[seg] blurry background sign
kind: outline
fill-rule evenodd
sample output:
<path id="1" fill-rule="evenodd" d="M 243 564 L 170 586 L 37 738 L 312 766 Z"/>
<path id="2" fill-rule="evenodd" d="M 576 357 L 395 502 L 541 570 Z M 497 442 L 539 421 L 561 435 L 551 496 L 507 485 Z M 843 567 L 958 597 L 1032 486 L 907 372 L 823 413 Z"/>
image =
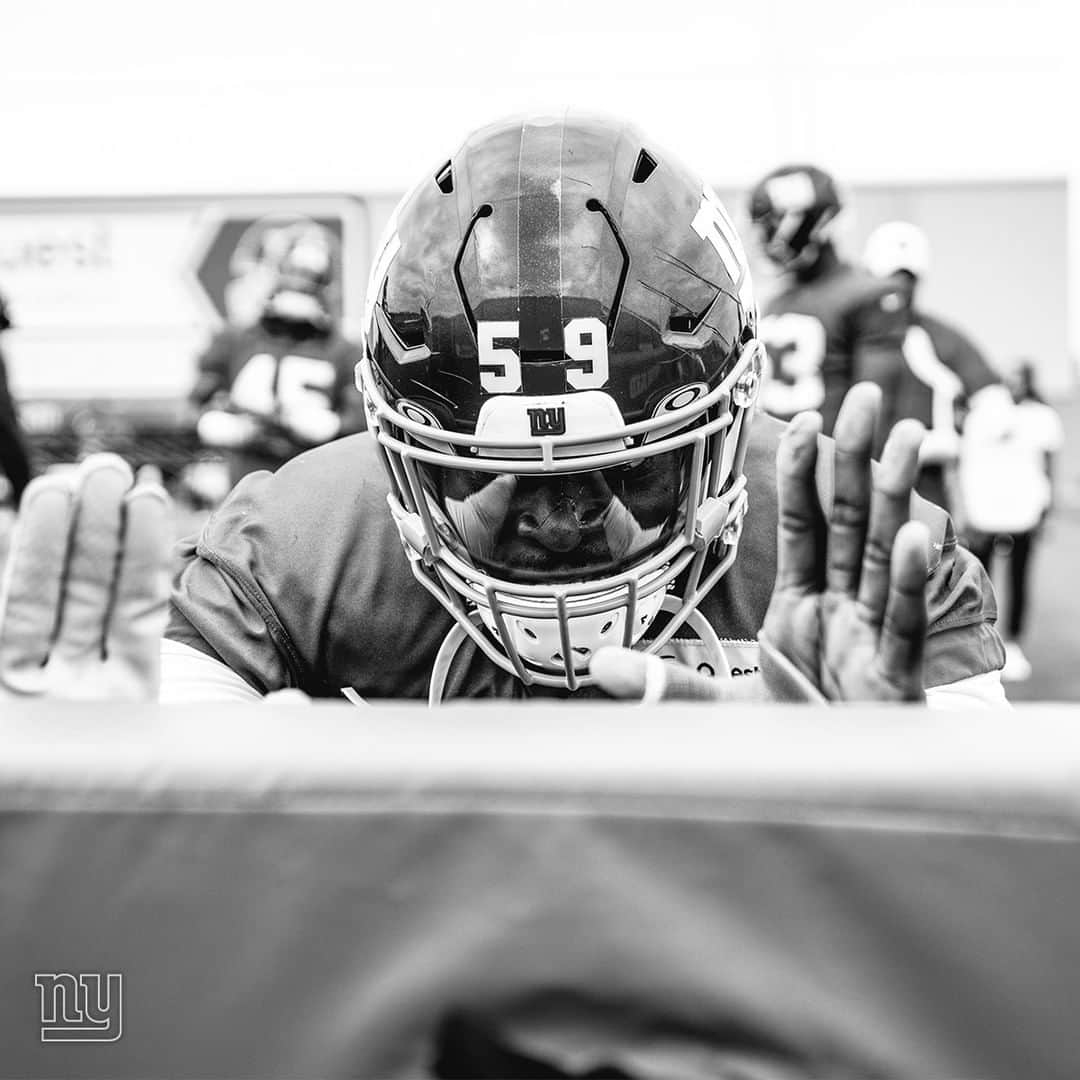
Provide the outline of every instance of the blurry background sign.
<path id="1" fill-rule="evenodd" d="M 187 377 L 186 352 L 211 322 L 215 313 L 195 288 L 187 263 L 202 215 L 196 206 L 93 205 L 50 207 L 39 205 L 0 212 L 0 283 L 10 303 L 15 328 L 5 340 L 13 384 L 20 397 L 97 394 L 139 397 L 177 391 Z"/>
<path id="2" fill-rule="evenodd" d="M 14 390 L 22 401 L 40 398 L 98 398 L 153 399 L 185 397 L 193 377 L 195 356 L 207 338 L 227 317 L 231 280 L 249 271 L 242 244 L 253 248 L 277 227 L 314 220 L 327 228 L 339 243 L 345 304 L 359 308 L 352 263 L 366 254 L 366 223 L 361 202 L 345 197 L 282 196 L 253 199 L 20 200 L 0 203 L 0 286 L 10 301 L 15 327 L 4 341 Z"/>
<path id="3" fill-rule="evenodd" d="M 368 242 L 367 212 L 363 201 L 346 195 L 283 195 L 252 197 L 133 197 L 101 199 L 0 199 L 0 288 L 8 301 L 14 325 L 2 338 L 9 377 L 39 468 L 98 449 L 112 449 L 136 461 L 153 461 L 172 474 L 198 450 L 185 402 L 194 380 L 196 357 L 228 318 L 246 322 L 257 317 L 269 262 L 261 258 L 287 230 L 318 223 L 336 240 L 337 285 L 331 297 L 344 321 L 359 320 Z"/>

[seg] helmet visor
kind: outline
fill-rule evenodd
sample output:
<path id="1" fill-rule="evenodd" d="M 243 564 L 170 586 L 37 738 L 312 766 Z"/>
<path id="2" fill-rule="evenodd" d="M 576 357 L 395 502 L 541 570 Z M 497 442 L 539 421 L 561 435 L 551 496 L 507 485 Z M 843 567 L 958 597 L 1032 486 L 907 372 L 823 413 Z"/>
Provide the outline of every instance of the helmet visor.
<path id="1" fill-rule="evenodd" d="M 419 464 L 422 481 L 444 541 L 476 566 L 506 581 L 587 581 L 619 573 L 664 547 L 685 524 L 693 448 L 685 446 L 621 462 L 603 469 L 539 474 L 471 470 L 465 460 L 446 466 Z"/>

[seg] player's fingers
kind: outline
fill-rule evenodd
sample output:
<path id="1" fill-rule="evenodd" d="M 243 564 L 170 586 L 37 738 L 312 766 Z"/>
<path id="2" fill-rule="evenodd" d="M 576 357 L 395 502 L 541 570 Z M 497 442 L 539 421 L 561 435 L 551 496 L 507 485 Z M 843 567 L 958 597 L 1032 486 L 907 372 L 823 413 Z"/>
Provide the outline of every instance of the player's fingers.
<path id="1" fill-rule="evenodd" d="M 613 698 L 637 700 L 644 704 L 654 704 L 664 701 L 748 700 L 755 697 L 756 680 L 723 678 L 713 678 L 703 675 L 680 663 L 662 659 L 654 654 L 614 647 L 605 647 L 598 650 L 592 659 L 589 670 L 601 688 Z"/>
<path id="2" fill-rule="evenodd" d="M 603 690 L 615 698 L 638 700 L 645 704 L 653 704 L 666 700 L 714 700 L 723 696 L 717 691 L 718 681 L 701 675 L 671 661 L 665 661 L 658 656 L 621 648 L 606 647 L 597 651 L 590 664 L 590 672 Z"/>
<path id="3" fill-rule="evenodd" d="M 865 619 L 873 626 L 879 627 L 883 619 L 889 591 L 891 554 L 898 530 L 909 517 L 911 494 L 919 469 L 919 449 L 926 431 L 917 420 L 901 420 L 891 431 L 874 474 L 869 526 L 867 533 L 858 598 Z"/>
<path id="4" fill-rule="evenodd" d="M 59 622 L 53 654 L 66 660 L 77 662 L 92 656 L 102 656 L 105 644 L 106 625 L 112 602 L 114 584 L 121 544 L 125 498 L 133 482 L 131 468 L 114 454 L 98 454 L 88 458 L 80 465 L 76 478 L 76 504 L 70 542 L 67 575 L 62 597 Z"/>
<path id="5" fill-rule="evenodd" d="M 891 583 L 878 647 L 877 660 L 879 670 L 890 685 L 902 689 L 906 698 L 917 700 L 923 697 L 923 662 L 927 625 L 927 616 L 925 595 L 930 539 L 928 528 L 922 522 L 910 521 L 902 526 L 896 536 L 891 559 Z"/>
<path id="6" fill-rule="evenodd" d="M 136 472 L 135 479 L 137 484 L 154 485 L 162 486 L 164 482 L 163 474 L 161 468 L 155 464 L 151 463 L 145 463 L 139 467 Z"/>
<path id="7" fill-rule="evenodd" d="M 60 610 L 60 594 L 63 581 L 74 501 L 73 485 L 68 475 L 51 474 L 33 479 L 24 492 L 5 570 L 0 610 L 0 681 L 11 690 L 24 693 L 39 693 L 45 685 L 44 665 L 48 657 Z"/>
<path id="8" fill-rule="evenodd" d="M 447 511 L 462 538 L 471 552 L 483 556 L 493 552 L 498 535 L 504 524 L 516 489 L 517 477 L 509 473 L 495 477 L 478 491 L 461 500 L 448 497 L 445 501 Z"/>
<path id="9" fill-rule="evenodd" d="M 834 429 L 835 450 L 833 507 L 829 515 L 826 584 L 828 589 L 854 596 L 859 583 L 871 498 L 871 454 L 875 429 L 880 408 L 881 390 L 874 384 L 858 383 L 849 390 L 840 409 Z"/>
<path id="10" fill-rule="evenodd" d="M 171 568 L 172 512 L 171 500 L 163 488 L 154 483 L 140 483 L 125 496 L 123 544 L 116 576 L 114 602 L 107 629 L 106 650 L 109 658 L 122 660 L 129 669 L 137 673 L 150 688 L 156 688 L 161 637 L 166 623 Z"/>
<path id="11" fill-rule="evenodd" d="M 777 452 L 778 513 L 778 541 L 776 587 L 780 589 L 812 590 L 817 587 L 818 574 L 817 525 L 820 515 L 815 476 L 821 418 L 819 413 L 801 413 L 791 421 L 781 438 Z"/>

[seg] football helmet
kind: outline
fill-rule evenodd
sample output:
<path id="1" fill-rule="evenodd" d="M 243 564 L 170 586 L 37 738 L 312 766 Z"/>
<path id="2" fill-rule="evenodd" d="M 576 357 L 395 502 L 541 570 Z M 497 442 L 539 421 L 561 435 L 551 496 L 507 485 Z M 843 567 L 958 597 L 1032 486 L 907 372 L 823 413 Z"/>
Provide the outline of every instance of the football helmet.
<path id="1" fill-rule="evenodd" d="M 273 301 L 291 312 L 282 317 L 289 321 L 294 306 L 323 322 L 335 308 L 336 283 L 339 278 L 340 255 L 338 242 L 332 231 L 311 218 L 292 215 L 272 215 L 256 220 L 240 237 L 229 263 L 230 280 L 226 288 L 226 307 L 230 321 L 238 325 L 251 325 L 265 316 L 275 294 L 288 294 Z M 319 300 L 324 314 L 317 313 L 312 300 Z"/>
<path id="2" fill-rule="evenodd" d="M 263 312 L 263 321 L 306 325 L 320 331 L 328 330 L 333 320 L 329 295 L 335 276 L 333 242 L 329 232 L 313 222 L 309 227 L 298 228 L 288 235 L 277 266 L 273 284 Z"/>
<path id="3" fill-rule="evenodd" d="M 808 165 L 786 165 L 772 171 L 755 185 L 750 196 L 750 217 L 759 233 L 762 248 L 771 261 L 786 270 L 799 270 L 811 267 L 817 260 L 820 247 L 828 237 L 831 224 L 842 207 L 837 187 L 831 176 L 819 168 Z"/>
<path id="4" fill-rule="evenodd" d="M 456 637 L 470 636 L 493 661 L 525 682 L 573 689 L 589 683 L 588 660 L 603 645 L 637 646 L 662 607 L 671 616 L 648 648 L 660 649 L 686 620 L 720 648 L 695 606 L 733 562 L 748 501 L 743 463 L 762 362 L 750 276 L 740 239 L 712 190 L 687 169 L 625 123 L 571 114 L 502 121 L 477 132 L 404 198 L 391 218 L 372 270 L 365 313 L 366 347 L 357 378 L 391 483 L 389 503 L 413 572 L 457 620 Z"/>

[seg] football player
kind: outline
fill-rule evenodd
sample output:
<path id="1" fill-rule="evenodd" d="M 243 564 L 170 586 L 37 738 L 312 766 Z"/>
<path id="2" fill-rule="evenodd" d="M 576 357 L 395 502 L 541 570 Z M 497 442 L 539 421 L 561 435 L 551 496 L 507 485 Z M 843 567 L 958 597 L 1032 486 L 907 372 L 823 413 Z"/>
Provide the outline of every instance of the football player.
<path id="1" fill-rule="evenodd" d="M 955 519 L 962 511 L 956 483 L 956 468 L 960 451 L 960 420 L 972 411 L 990 410 L 1006 419 L 1012 404 L 1002 379 L 969 338 L 956 327 L 918 307 L 915 297 L 920 282 L 925 279 L 930 264 L 930 245 L 926 233 L 914 224 L 896 221 L 880 225 L 868 236 L 863 262 L 876 277 L 886 280 L 901 298 L 908 321 L 903 350 L 907 370 L 897 384 L 896 415 L 916 418 L 928 429 L 920 453 L 919 494 L 951 511 Z"/>
<path id="2" fill-rule="evenodd" d="M 789 425 L 754 415 L 763 355 L 746 255 L 728 216 L 707 184 L 629 125 L 572 114 L 505 121 L 479 130 L 405 197 L 390 223 L 369 284 L 366 350 L 359 371 L 370 432 L 321 447 L 240 482 L 197 537 L 184 543 L 163 655 L 163 701 L 250 700 L 289 687 L 317 697 L 445 699 L 591 696 L 847 699 L 1001 703 L 1002 649 L 985 572 L 956 542 L 945 513 L 910 497 L 922 428 L 912 422 L 897 426 L 874 473 L 869 456 L 882 395 L 874 385 L 855 386 L 835 421 L 835 442 L 820 438 L 821 416 L 810 411 Z"/>
<path id="3" fill-rule="evenodd" d="M 275 269 L 273 285 L 257 322 L 249 326 L 229 326 L 216 335 L 198 362 L 198 378 L 189 399 L 198 412 L 197 429 L 202 445 L 226 453 L 232 484 L 251 471 L 275 468 L 301 451 L 343 435 L 363 430 L 363 413 L 353 387 L 353 372 L 360 355 L 358 347 L 342 335 L 333 316 L 329 295 L 334 276 L 334 255 L 328 232 L 314 223 L 305 228 L 293 228 Z"/>
<path id="4" fill-rule="evenodd" d="M 896 409 L 897 385 L 903 371 L 902 347 L 907 324 L 901 298 L 889 283 L 873 278 L 866 270 L 842 259 L 832 239 L 833 228 L 842 203 L 832 176 L 815 166 L 794 164 L 777 168 L 752 187 L 749 209 L 758 245 L 780 273 L 779 286 L 764 307 L 759 334 L 769 350 L 760 408 L 783 420 L 805 410 L 818 410 L 822 414 L 824 433 L 831 434 L 845 393 L 856 382 L 867 380 L 877 383 L 883 391 L 883 411 L 874 451 L 879 451 L 892 424 L 904 415 Z"/>

